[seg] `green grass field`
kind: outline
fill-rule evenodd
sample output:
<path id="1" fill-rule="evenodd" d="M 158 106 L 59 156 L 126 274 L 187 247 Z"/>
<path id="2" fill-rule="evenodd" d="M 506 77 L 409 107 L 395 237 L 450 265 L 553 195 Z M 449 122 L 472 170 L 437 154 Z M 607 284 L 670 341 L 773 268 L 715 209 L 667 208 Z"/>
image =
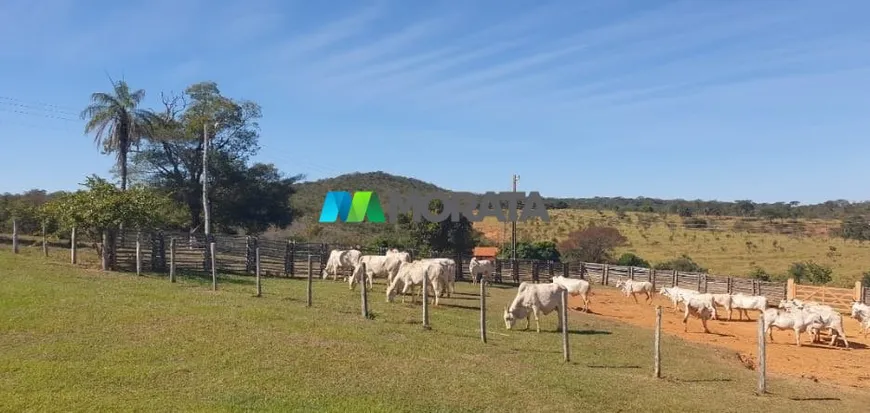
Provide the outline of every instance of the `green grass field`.
<path id="1" fill-rule="evenodd" d="M 708 217 L 711 229 L 686 228 L 678 216 L 670 215 L 665 217 L 649 213 L 627 213 L 621 218 L 611 211 L 575 210 L 552 210 L 549 223 L 531 221 L 517 224 L 518 238 L 522 241 L 560 241 L 572 231 L 595 225 L 616 227 L 629 240 L 628 245 L 618 248 L 615 255 L 631 251 L 654 264 L 676 258 L 685 253 L 708 270 L 712 275 L 745 276 L 758 267 L 782 279 L 793 262 L 810 260 L 830 266 L 833 270 L 831 285 L 849 287 L 862 277 L 863 272 L 870 270 L 870 244 L 833 238 L 826 235 L 826 228 L 836 227 L 840 223 L 820 220 L 799 220 L 783 227 L 798 232 L 794 234 L 773 233 L 779 228 L 765 221 L 743 222 L 734 217 Z M 503 238 L 509 241 L 509 232 L 505 233 L 505 226 L 488 217 L 483 222 L 475 223 L 475 228 L 482 231 L 491 241 L 500 242 Z"/>
<path id="2" fill-rule="evenodd" d="M 431 310 L 432 331 L 422 331 L 420 304 L 385 303 L 382 283 L 370 295 L 371 321 L 360 318 L 359 291 L 350 292 L 344 283 L 315 280 L 313 309 L 305 307 L 305 284 L 302 280 L 264 279 L 264 296 L 256 299 L 252 277 L 221 277 L 218 293 L 210 291 L 210 280 L 184 275 L 174 285 L 161 275 L 140 276 L 80 269 L 29 252 L 17 255 L 2 249 L 0 261 L 0 411 L 239 411 L 252 409 L 274 411 L 581 411 L 746 411 L 784 412 L 824 408 L 847 412 L 866 411 L 870 396 L 856 391 L 772 376 L 769 396 L 754 397 L 755 373 L 743 367 L 732 352 L 689 344 L 672 337 L 663 337 L 663 380 L 651 378 L 652 332 L 578 313 L 570 314 L 572 362 L 563 364 L 555 314 L 542 318 L 542 331 L 506 331 L 500 310 L 511 301 L 516 289 L 492 289 L 488 302 L 489 344 L 481 344 L 477 328 L 478 300 L 470 284 L 458 284 L 460 295 Z M 789 398 L 831 398 L 835 401 L 796 401 Z"/>

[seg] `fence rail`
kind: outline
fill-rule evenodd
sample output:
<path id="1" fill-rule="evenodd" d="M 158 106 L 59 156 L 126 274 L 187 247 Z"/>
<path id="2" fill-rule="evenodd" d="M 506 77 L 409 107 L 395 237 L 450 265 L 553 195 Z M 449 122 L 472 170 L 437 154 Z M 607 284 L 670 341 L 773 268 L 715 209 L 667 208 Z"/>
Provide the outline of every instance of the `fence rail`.
<path id="1" fill-rule="evenodd" d="M 136 271 L 136 246 L 138 242 L 142 256 L 142 270 L 168 274 L 170 240 L 175 238 L 176 248 L 174 257 L 177 270 L 191 272 L 211 272 L 209 242 L 215 242 L 215 264 L 219 272 L 253 276 L 255 269 L 255 251 L 259 246 L 260 252 L 261 275 L 267 277 L 291 277 L 307 275 L 309 254 L 313 257 L 313 273 L 322 274 L 331 249 L 349 249 L 357 246 L 320 243 L 301 243 L 289 240 L 262 239 L 250 236 L 212 234 L 207 238 L 202 234 L 157 231 L 118 235 L 115 239 L 109 240 L 114 246 L 108 254 L 109 266 L 115 270 Z M 737 277 L 582 262 L 559 262 L 521 259 L 515 260 L 496 259 L 494 281 L 498 283 L 550 282 L 555 275 L 585 279 L 595 284 L 614 286 L 621 280 L 639 280 L 652 282 L 654 288 L 679 286 L 709 293 L 740 293 L 765 296 L 772 305 L 782 299 L 808 297 L 842 310 L 851 298 L 870 303 L 870 289 L 858 285 L 853 289 L 796 285 L 791 282 L 769 282 Z M 436 254 L 423 257 L 414 251 L 410 251 L 412 258 L 452 258 L 457 263 L 455 278 L 459 280 L 471 279 L 468 267 L 471 256 Z M 365 255 L 384 255 L 387 248 L 357 248 Z"/>

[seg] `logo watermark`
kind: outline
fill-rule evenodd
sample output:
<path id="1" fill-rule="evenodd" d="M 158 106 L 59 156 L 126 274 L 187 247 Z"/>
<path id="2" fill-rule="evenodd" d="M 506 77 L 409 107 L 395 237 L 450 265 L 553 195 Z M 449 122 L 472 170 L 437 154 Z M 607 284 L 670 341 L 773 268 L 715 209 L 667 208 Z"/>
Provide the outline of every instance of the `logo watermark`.
<path id="1" fill-rule="evenodd" d="M 389 201 L 384 210 L 381 198 L 373 191 L 356 191 L 352 194 L 347 191 L 331 191 L 326 194 L 321 212 L 319 222 L 324 223 L 340 221 L 351 223 L 367 221 L 374 223 L 396 223 L 400 214 L 410 214 L 412 222 L 420 222 L 421 218 L 431 222 L 440 222 L 449 218 L 453 222 L 459 222 L 461 216 L 472 222 L 478 222 L 489 216 L 494 217 L 499 222 L 525 221 L 534 217 L 549 223 L 549 216 L 542 197 L 538 192 L 495 192 L 488 192 L 482 195 L 460 192 L 401 193 L 391 192 L 385 194 Z M 430 208 L 432 201 L 440 201 L 442 208 L 436 211 Z M 502 208 L 506 204 L 507 216 Z M 523 209 L 518 208 L 521 202 Z"/>

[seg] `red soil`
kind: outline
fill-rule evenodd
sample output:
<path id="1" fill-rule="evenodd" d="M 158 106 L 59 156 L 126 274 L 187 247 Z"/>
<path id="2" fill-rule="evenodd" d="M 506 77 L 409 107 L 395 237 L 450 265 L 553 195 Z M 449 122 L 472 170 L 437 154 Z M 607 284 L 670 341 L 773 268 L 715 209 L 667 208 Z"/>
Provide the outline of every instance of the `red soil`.
<path id="1" fill-rule="evenodd" d="M 644 303 L 645 296 L 638 296 L 639 305 L 630 297 L 626 297 L 613 288 L 593 286 L 590 302 L 590 314 L 618 320 L 651 329 L 655 327 L 655 305 L 663 306 L 662 327 L 663 333 L 673 335 L 689 341 L 707 344 L 734 350 L 738 358 L 750 369 L 757 365 L 757 311 L 749 311 L 752 321 L 738 321 L 738 311 L 733 311 L 733 321 L 727 321 L 727 312 L 718 307 L 720 321 L 710 320 L 707 325 L 712 334 L 704 334 L 701 321 L 691 316 L 688 321 L 688 332 L 684 332 L 682 306 L 674 314 L 672 302 L 654 293 L 652 305 Z M 859 332 L 858 322 L 844 314 L 844 329 L 851 348 L 845 349 L 839 339 L 837 348 L 829 347 L 830 338 L 823 332 L 820 343 L 811 343 L 810 334 L 801 334 L 802 347 L 798 348 L 795 344 L 793 331 L 773 329 L 774 343 L 767 344 L 767 372 L 787 375 L 861 388 L 870 388 L 870 336 L 866 340 Z M 582 309 L 583 302 L 580 297 L 569 297 L 569 309 Z"/>

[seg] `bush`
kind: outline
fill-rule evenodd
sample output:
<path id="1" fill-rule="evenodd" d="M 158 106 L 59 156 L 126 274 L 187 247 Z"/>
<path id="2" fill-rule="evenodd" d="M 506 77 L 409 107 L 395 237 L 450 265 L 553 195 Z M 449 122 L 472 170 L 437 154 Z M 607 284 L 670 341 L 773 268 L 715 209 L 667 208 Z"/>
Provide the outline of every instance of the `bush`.
<path id="1" fill-rule="evenodd" d="M 671 260 L 656 264 L 653 269 L 660 270 L 674 270 L 684 272 L 706 273 L 707 269 L 702 267 L 687 255 L 683 254 L 681 257 Z"/>
<path id="2" fill-rule="evenodd" d="M 826 284 L 832 280 L 832 270 L 830 267 L 816 263 L 811 260 L 804 262 L 794 262 L 789 269 L 788 274 L 798 283 L 805 281 L 815 285 Z"/>
<path id="3" fill-rule="evenodd" d="M 610 255 L 613 249 L 626 244 L 627 238 L 620 233 L 618 229 L 611 227 L 605 227 L 594 226 L 578 231 L 574 231 L 568 234 L 567 239 L 561 242 L 558 247 L 561 256 L 570 261 L 581 261 L 598 263 L 602 263 L 610 261 Z"/>
<path id="4" fill-rule="evenodd" d="M 861 282 L 862 282 L 862 286 L 866 287 L 870 287 L 870 270 L 863 272 Z"/>
<path id="5" fill-rule="evenodd" d="M 637 267 L 650 268 L 650 263 L 638 256 L 632 253 L 623 253 L 617 261 L 615 265 Z"/>
<path id="6" fill-rule="evenodd" d="M 771 281 L 771 274 L 768 273 L 763 269 L 759 267 L 756 267 L 750 272 L 749 277 L 756 280 L 767 281 Z"/>

